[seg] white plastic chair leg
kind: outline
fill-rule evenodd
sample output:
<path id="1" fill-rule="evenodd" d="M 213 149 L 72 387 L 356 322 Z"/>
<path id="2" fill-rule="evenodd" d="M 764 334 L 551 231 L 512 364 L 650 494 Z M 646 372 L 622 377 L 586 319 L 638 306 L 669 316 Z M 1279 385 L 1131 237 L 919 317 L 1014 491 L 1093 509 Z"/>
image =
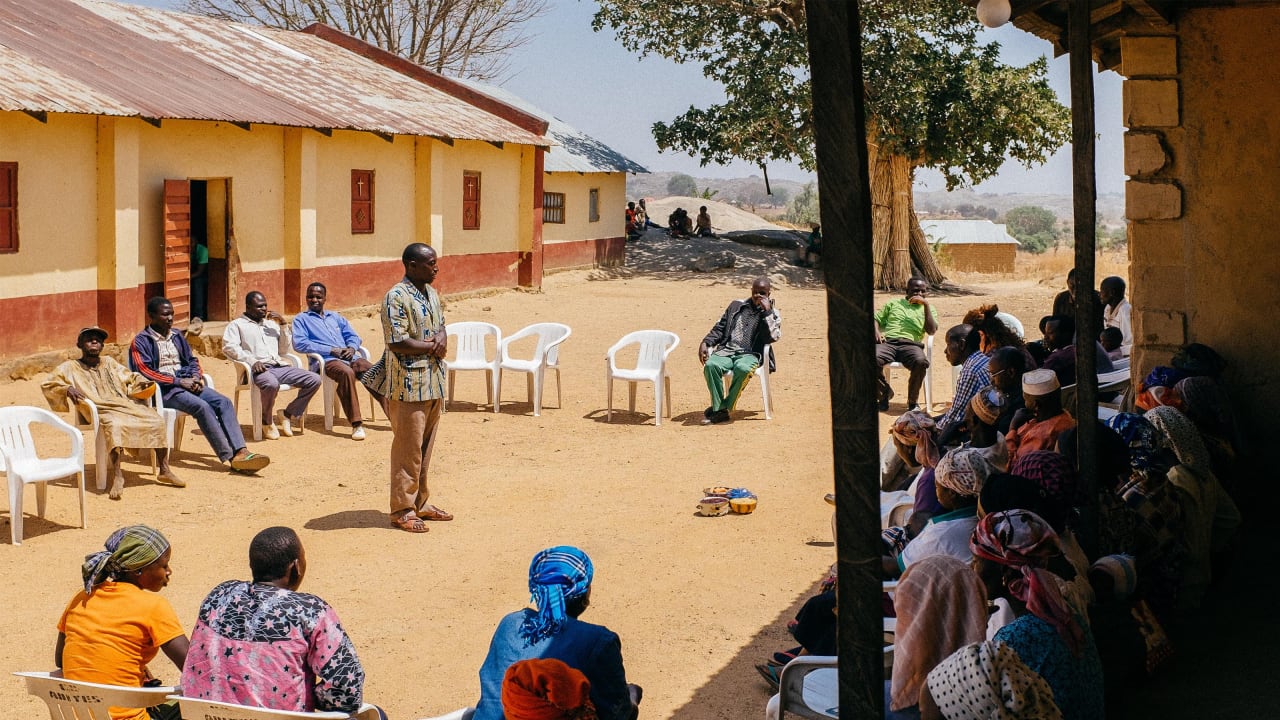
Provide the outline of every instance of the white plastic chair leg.
<path id="1" fill-rule="evenodd" d="M 95 434 L 95 477 L 98 491 L 104 491 L 107 487 L 107 480 L 109 460 L 109 452 L 107 447 L 105 434 L 100 427 Z"/>
<path id="2" fill-rule="evenodd" d="M 46 513 L 48 482 L 39 482 L 35 484 L 37 507 L 37 516 L 44 519 Z"/>
<path id="3" fill-rule="evenodd" d="M 531 402 L 533 406 L 533 413 L 535 417 L 540 416 L 542 404 L 542 396 L 544 376 L 543 375 L 543 369 L 539 368 L 536 372 L 528 374 L 528 379 L 527 383 Z"/>
<path id="4" fill-rule="evenodd" d="M 555 367 L 554 369 L 556 377 L 557 389 L 557 407 L 563 408 L 562 398 L 561 379 L 559 367 Z"/>
<path id="5" fill-rule="evenodd" d="M 628 384 L 629 412 L 635 413 L 636 407 L 637 381 L 629 381 Z"/>
<path id="6" fill-rule="evenodd" d="M 495 413 L 499 412 L 501 373 L 490 370 L 486 370 L 486 378 L 489 384 L 488 388 L 489 399 L 492 406 L 492 411 Z"/>
<path id="7" fill-rule="evenodd" d="M 9 497 L 11 533 L 11 541 L 13 545 L 20 545 L 23 531 L 23 513 L 22 509 L 24 486 L 20 478 L 10 475 L 8 479 L 9 487 Z"/>
<path id="8" fill-rule="evenodd" d="M 613 388 L 613 377 L 607 367 L 607 416 L 606 418 L 607 422 L 611 422 L 612 412 Z"/>
<path id="9" fill-rule="evenodd" d="M 664 384 L 663 379 L 660 375 L 655 381 L 654 385 L 655 403 L 655 426 L 660 426 L 662 420 L 664 407 L 663 406 L 663 394 Z M 667 392 L 669 396 L 669 388 Z"/>
<path id="10" fill-rule="evenodd" d="M 336 382 L 329 378 L 322 365 L 320 372 L 322 378 L 324 418 L 325 418 L 324 427 L 327 432 L 332 431 L 334 423 L 335 409 Z"/>

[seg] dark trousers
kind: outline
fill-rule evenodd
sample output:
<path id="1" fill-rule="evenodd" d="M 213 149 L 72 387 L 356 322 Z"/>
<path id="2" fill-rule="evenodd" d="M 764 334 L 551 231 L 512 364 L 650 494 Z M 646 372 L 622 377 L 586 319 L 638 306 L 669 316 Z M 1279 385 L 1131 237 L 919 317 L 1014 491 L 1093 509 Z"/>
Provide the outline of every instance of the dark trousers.
<path id="1" fill-rule="evenodd" d="M 908 396 L 908 405 L 916 405 L 926 372 L 930 364 L 924 353 L 924 345 L 904 338 L 885 337 L 882 343 L 877 344 L 875 348 L 877 363 L 883 369 L 879 379 L 880 391 L 883 397 L 891 392 L 883 368 L 893 362 L 899 362 L 909 371 Z"/>
<path id="2" fill-rule="evenodd" d="M 174 385 L 164 395 L 165 407 L 193 416 L 220 461 L 229 461 L 245 444 L 232 401 L 214 390 L 206 387 L 198 395 Z"/>

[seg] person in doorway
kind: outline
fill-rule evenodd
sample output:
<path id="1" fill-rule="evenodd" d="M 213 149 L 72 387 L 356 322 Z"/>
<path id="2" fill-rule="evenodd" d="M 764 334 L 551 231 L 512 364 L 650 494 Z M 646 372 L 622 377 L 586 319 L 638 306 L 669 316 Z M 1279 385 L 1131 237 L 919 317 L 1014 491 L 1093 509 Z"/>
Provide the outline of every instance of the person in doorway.
<path id="1" fill-rule="evenodd" d="M 720 319 L 703 340 L 699 347 L 698 354 L 711 397 L 711 404 L 704 412 L 703 424 L 716 424 L 730 421 L 729 415 L 749 377 L 762 363 L 765 346 L 781 339 L 780 316 L 771 295 L 771 283 L 767 277 L 761 276 L 753 282 L 749 299 L 732 301 Z M 732 382 L 726 394 L 723 378 L 726 373 L 732 373 Z"/>
<path id="2" fill-rule="evenodd" d="M 254 472 L 265 468 L 270 462 L 269 457 L 247 451 L 232 401 L 206 385 L 199 362 L 182 334 L 173 329 L 173 307 L 168 299 L 156 296 L 147 301 L 148 327 L 135 335 L 130 347 L 130 368 L 159 385 L 165 406 L 193 416 L 220 461 L 229 463 L 232 470 L 239 472 Z"/>
<path id="3" fill-rule="evenodd" d="M 157 392 L 156 383 L 140 374 L 129 370 L 111 357 L 101 355 L 107 332 L 96 326 L 82 329 L 76 341 L 82 357 L 60 364 L 42 384 L 41 388 L 51 408 L 57 411 L 67 411 L 69 403 L 78 405 L 86 400 L 96 405 L 100 430 L 105 434 L 109 458 L 98 458 L 97 462 L 109 462 L 108 472 L 113 477 L 109 492 L 110 500 L 120 500 L 124 483 L 119 453 L 123 449 L 151 449 L 155 450 L 159 482 L 185 488 L 185 483 L 170 469 L 167 434 L 164 418 L 146 402 Z"/>
<path id="4" fill-rule="evenodd" d="M 87 556 L 82 566 L 83 587 L 68 604 L 58 623 L 55 663 L 66 679 L 126 687 L 158 686 L 163 683 L 153 676 L 147 665 L 162 651 L 180 671 L 184 666 L 190 645 L 187 636 L 170 603 L 158 593 L 169 583 L 172 552 L 168 540 L 158 531 L 142 524 L 118 529 L 105 542 L 104 549 Z M 111 720 L 181 720 L 176 703 L 167 703 L 147 709 L 112 709 Z"/>
<path id="5" fill-rule="evenodd" d="M 283 347 L 289 347 L 283 329 L 284 317 L 268 307 L 267 300 L 261 292 L 251 291 L 246 296 L 244 314 L 227 324 L 223 337 L 223 353 L 228 359 L 248 364 L 253 374 L 253 382 L 260 392 L 261 404 L 261 421 L 266 439 L 277 439 L 282 435 L 289 437 L 303 432 L 305 411 L 311 399 L 321 387 L 321 379 L 317 373 L 295 367 L 283 358 Z M 279 429 L 273 405 L 283 383 L 298 389 L 297 396 L 278 414 Z"/>
<path id="6" fill-rule="evenodd" d="M 191 279 L 191 314 L 193 318 L 208 319 L 207 303 L 209 272 L 209 249 L 204 238 L 196 238 L 193 243 L 192 254 Z"/>
<path id="7" fill-rule="evenodd" d="M 324 359 L 322 367 L 312 361 L 310 369 L 316 373 L 323 372 L 336 383 L 336 395 L 352 428 L 351 436 L 353 440 L 364 440 L 366 436 L 361 412 L 359 375 L 369 370 L 373 364 L 361 354 L 361 339 L 343 315 L 325 310 L 328 289 L 321 282 L 313 282 L 306 288 L 307 311 L 295 316 L 292 323 L 293 349 L 304 354 L 315 354 Z M 373 398 L 387 411 L 385 399 L 370 389 Z"/>
<path id="8" fill-rule="evenodd" d="M 454 516 L 429 502 L 428 474 L 445 392 L 445 357 L 448 351 L 448 338 L 439 296 L 431 285 L 438 273 L 436 251 L 423 243 L 412 243 L 403 250 L 402 259 L 405 277 L 384 296 L 381 314 L 386 349 L 378 362 L 362 376 L 362 382 L 387 399 L 393 434 L 390 462 L 390 517 L 393 525 L 410 533 L 427 533 L 425 521 L 450 521 Z"/>
<path id="9" fill-rule="evenodd" d="M 882 369 L 893 362 L 899 362 L 909 370 L 908 397 L 908 410 L 921 410 L 918 403 L 919 393 L 930 363 L 924 352 L 924 335 L 934 335 L 937 329 L 937 315 L 927 299 L 930 284 L 922 278 L 912 278 L 907 284 L 905 297 L 885 304 L 875 315 L 876 360 L 880 367 L 878 407 L 885 412 L 894 393 Z"/>

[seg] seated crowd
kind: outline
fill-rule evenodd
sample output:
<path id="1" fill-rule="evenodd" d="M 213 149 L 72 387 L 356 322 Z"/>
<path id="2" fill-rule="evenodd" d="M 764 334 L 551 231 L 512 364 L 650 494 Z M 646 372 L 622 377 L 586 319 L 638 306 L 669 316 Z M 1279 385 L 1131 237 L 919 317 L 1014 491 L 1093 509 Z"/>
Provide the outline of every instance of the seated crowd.
<path id="1" fill-rule="evenodd" d="M 1025 345 L 1015 322 L 993 305 L 976 308 L 947 333 L 946 358 L 960 369 L 953 405 L 936 418 L 917 406 L 920 333 L 935 325 L 923 281 L 913 280 L 906 297 L 878 315 L 881 364 L 896 356 L 913 372 L 906 413 L 896 419 L 881 458 L 882 508 L 914 499 L 909 519 L 900 525 L 883 522 L 883 576 L 898 583 L 885 597 L 886 615 L 897 616 L 892 668 L 884 689 L 887 718 L 1102 718 L 1120 690 L 1158 671 L 1172 654 L 1173 640 L 1205 597 L 1242 521 L 1227 481 L 1235 477 L 1240 441 L 1220 377 L 1226 363 L 1210 347 L 1192 343 L 1173 356 L 1172 367 L 1156 367 L 1120 401 L 1132 409 L 1097 424 L 1098 497 L 1089 499 L 1078 475 L 1076 419 L 1062 401 L 1062 385 L 1075 383 L 1074 324 L 1068 296 L 1041 324 L 1045 338 L 1036 349 Z M 798 654 L 835 654 L 834 577 L 827 577 L 822 592 L 806 603 L 789 629 L 800 644 L 756 667 L 775 689 L 783 666 Z M 1092 333 L 1115 346 L 1115 357 L 1127 361 L 1132 338 L 1122 279 L 1107 278 L 1100 296 L 1108 328 Z M 1096 538 L 1082 535 L 1086 506 L 1097 508 Z M 1098 372 L 1111 371 L 1103 345 L 1098 342 Z M 881 389 L 881 407 L 891 394 Z"/>

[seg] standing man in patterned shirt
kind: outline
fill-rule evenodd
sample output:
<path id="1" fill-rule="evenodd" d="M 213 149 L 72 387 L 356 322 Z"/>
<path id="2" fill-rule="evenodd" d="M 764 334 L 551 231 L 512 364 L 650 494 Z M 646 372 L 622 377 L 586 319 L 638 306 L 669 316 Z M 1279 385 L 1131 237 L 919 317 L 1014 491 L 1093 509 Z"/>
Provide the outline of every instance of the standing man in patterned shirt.
<path id="1" fill-rule="evenodd" d="M 780 315 L 771 297 L 771 284 L 767 277 L 761 276 L 754 281 L 749 299 L 732 301 L 720 319 L 700 344 L 698 355 L 704 367 L 704 374 L 711 396 L 711 404 L 704 412 L 703 424 L 716 424 L 730 421 L 729 411 L 734 406 L 748 378 L 762 363 L 765 346 L 781 339 Z M 732 372 L 732 380 L 727 394 L 724 389 L 723 375 Z"/>
<path id="2" fill-rule="evenodd" d="M 438 294 L 430 285 L 437 275 L 437 256 L 433 249 L 423 243 L 412 243 L 401 254 L 406 277 L 385 295 L 381 315 L 386 349 L 380 361 L 361 378 L 364 383 L 387 400 L 393 435 L 390 463 L 390 515 L 392 524 L 407 532 L 424 533 L 429 531 L 423 520 L 452 521 L 452 515 L 429 503 L 428 471 L 445 392 L 445 358 L 448 348 L 444 317 Z"/>

